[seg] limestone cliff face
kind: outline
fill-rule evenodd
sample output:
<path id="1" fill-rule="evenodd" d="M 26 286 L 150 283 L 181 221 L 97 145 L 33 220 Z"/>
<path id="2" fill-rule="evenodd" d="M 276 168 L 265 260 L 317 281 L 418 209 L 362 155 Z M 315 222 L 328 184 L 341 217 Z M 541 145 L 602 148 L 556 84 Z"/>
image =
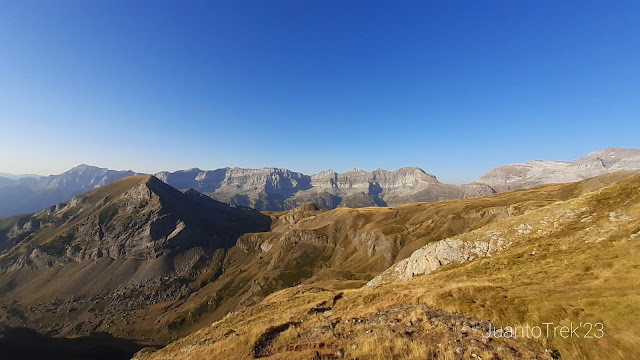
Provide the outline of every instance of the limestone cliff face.
<path id="1" fill-rule="evenodd" d="M 520 164 L 501 166 L 490 171 L 478 179 L 475 183 L 489 185 L 497 191 L 503 191 L 519 189 L 537 185 L 553 183 L 574 182 L 604 174 L 622 171 L 640 170 L 640 149 L 614 148 L 608 148 L 596 151 L 584 157 L 571 162 L 555 161 L 544 161 L 538 160 Z"/>
<path id="2" fill-rule="evenodd" d="M 446 200 L 475 197 L 495 193 L 491 187 L 477 184 L 465 185 L 450 185 L 440 183 L 435 177 L 418 168 L 402 168 L 395 171 L 377 170 L 371 172 L 355 169 L 340 174 L 330 169 L 310 176 L 284 169 L 272 168 L 252 169 L 227 168 L 210 171 L 195 169 L 171 173 L 165 172 L 155 175 L 160 179 L 177 188 L 193 188 L 221 201 L 262 210 L 276 211 L 290 209 L 311 202 L 330 209 L 343 206 L 354 207 L 397 205 L 420 201 Z"/>

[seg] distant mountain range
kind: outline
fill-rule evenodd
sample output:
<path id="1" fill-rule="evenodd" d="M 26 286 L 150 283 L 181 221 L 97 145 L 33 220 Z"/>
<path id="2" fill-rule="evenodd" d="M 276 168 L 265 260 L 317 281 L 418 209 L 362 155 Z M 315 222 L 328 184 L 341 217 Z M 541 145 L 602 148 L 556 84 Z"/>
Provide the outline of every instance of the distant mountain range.
<path id="1" fill-rule="evenodd" d="M 635 164 L 636 150 L 606 149 L 571 163 L 551 162 L 540 171 L 520 171 L 536 167 L 538 162 L 498 168 L 506 178 L 487 176 L 489 180 L 500 179 L 512 189 L 552 180 L 559 168 L 573 170 L 576 177 L 611 172 L 579 182 L 542 186 L 473 199 L 435 203 L 421 202 L 398 206 L 353 209 L 345 206 L 379 205 L 454 197 L 471 197 L 502 190 L 497 183 L 492 186 L 481 182 L 460 186 L 443 184 L 417 168 L 367 172 L 356 170 L 341 174 L 326 172 L 310 176 L 281 169 L 223 169 L 211 171 L 189 170 L 153 175 L 136 175 L 83 165 L 61 175 L 17 181 L 17 185 L 39 184 L 44 194 L 55 195 L 57 189 L 91 188 L 87 192 L 34 213 L 0 219 L 0 338 L 6 338 L 6 328 L 30 327 L 51 337 L 75 337 L 98 332 L 151 344 L 164 344 L 221 320 L 224 329 L 217 336 L 252 348 L 253 356 L 243 347 L 238 359 L 262 357 L 260 338 L 282 319 L 291 319 L 287 309 L 296 309 L 301 324 L 313 325 L 319 319 L 326 322 L 327 337 L 338 318 L 352 319 L 363 314 L 335 306 L 337 301 L 370 308 L 369 293 L 387 297 L 395 293 L 384 289 L 419 275 L 426 275 L 448 263 L 470 263 L 482 257 L 495 262 L 483 272 L 470 269 L 461 277 L 449 277 L 447 284 L 505 267 L 504 255 L 515 269 L 526 260 L 534 270 L 545 264 L 556 264 L 568 283 L 594 289 L 591 277 L 575 278 L 564 261 L 582 250 L 575 263 L 591 254 L 605 254 L 588 265 L 597 269 L 611 266 L 611 258 L 626 262 L 618 274 L 606 270 L 608 290 L 593 297 L 606 305 L 617 281 L 634 268 L 637 244 L 630 241 L 640 236 L 638 220 L 640 171 L 622 171 Z M 212 197 L 255 207 L 290 206 L 307 200 L 317 202 L 325 196 L 334 196 L 336 209 L 330 210 L 311 204 L 280 212 L 262 212 L 218 201 Z M 518 277 L 535 280 L 539 286 L 549 281 L 548 273 L 531 271 Z M 299 296 L 313 296 L 315 300 L 271 308 L 281 298 L 287 301 Z M 280 319 L 263 321 L 239 314 L 265 305 L 254 313 Z M 523 292 L 527 298 L 533 294 L 545 301 L 552 289 Z M 181 341 L 210 346 L 198 333 Z M 228 325 L 224 319 L 239 318 L 251 321 L 247 326 Z M 395 314 L 381 313 L 392 331 L 396 330 Z M 347 300 L 356 291 L 365 291 L 368 301 Z M 488 290 L 498 294 L 502 305 L 504 281 L 502 286 Z M 486 286 L 472 285 L 469 291 L 482 291 Z M 562 248 L 571 234 L 572 248 Z M 621 245 L 599 247 L 615 240 Z M 343 292 L 369 284 L 368 289 Z M 245 332 L 256 325 L 258 330 L 252 335 Z M 464 304 L 475 304 L 463 295 Z M 326 301 L 315 297 L 330 294 Z M 12 184 L 5 189 L 22 189 Z M 551 243 L 557 250 L 547 251 Z M 553 254 L 555 260 L 543 262 Z M 171 353 L 167 358 L 181 358 Z"/>
<path id="2" fill-rule="evenodd" d="M 0 178 L 0 217 L 9 216 L 37 211 L 71 199 L 75 196 L 125 177 L 139 175 L 132 171 L 117 171 L 85 165 L 83 164 L 59 175 L 54 175 L 39 177 L 25 177 L 17 179 Z"/>
<path id="3" fill-rule="evenodd" d="M 608 252 L 597 262 L 587 263 L 595 268 L 612 267 L 612 261 L 635 261 L 636 243 L 624 240 L 640 236 L 638 214 L 640 198 L 636 190 L 640 182 L 639 172 L 617 172 L 576 183 L 549 185 L 468 200 L 361 209 L 339 208 L 330 211 L 310 204 L 282 212 L 266 213 L 221 203 L 192 190 L 179 191 L 152 176 L 134 176 L 116 181 L 34 214 L 0 219 L 0 337 L 3 326 L 33 328 L 46 335 L 65 337 L 99 332 L 160 345 L 206 327 L 230 314 L 264 305 L 263 309 L 240 316 L 248 325 L 237 326 L 222 322 L 224 330 L 216 339 L 249 336 L 243 342 L 254 348 L 259 334 L 246 335 L 256 325 L 259 333 L 290 319 L 289 309 L 295 309 L 311 332 L 316 321 L 326 319 L 328 334 L 333 334 L 331 311 L 342 311 L 341 319 L 352 319 L 369 311 L 377 296 L 356 301 L 342 289 L 397 283 L 452 262 L 461 263 L 484 257 L 495 261 L 484 274 L 506 266 L 499 254 L 529 261 L 534 270 L 545 264 L 555 264 L 570 283 L 594 290 L 593 279 L 561 267 L 577 251 Z M 525 278 L 549 283 L 548 273 L 529 271 Z M 462 277 L 448 278 L 446 285 L 456 284 L 480 273 L 471 269 Z M 500 296 L 495 306 L 505 306 L 504 285 L 487 290 Z M 578 231 L 570 249 L 559 250 L 568 232 Z M 395 296 L 392 304 L 402 304 L 405 292 L 383 291 L 380 296 Z M 620 288 L 613 280 L 601 283 L 621 295 L 635 287 Z M 551 235 L 558 250 L 533 257 L 551 245 L 541 234 Z M 300 296 L 315 296 L 330 293 L 329 300 L 302 302 Z M 548 297 L 551 292 L 534 289 L 523 296 Z M 244 350 L 231 352 L 238 359 L 257 358 Z M 390 317 L 383 322 L 391 327 L 405 326 Z M 607 305 L 611 298 L 608 291 L 596 299 Z M 619 245 L 599 248 L 598 242 L 619 241 Z M 294 303 L 281 308 L 277 297 Z M 263 323 L 262 313 L 278 318 Z M 470 283 L 475 292 L 488 288 Z M 334 307 L 337 301 L 352 304 L 346 307 Z M 290 292 L 278 295 L 277 290 L 293 287 Z M 636 298 L 619 296 L 633 305 Z M 524 313 L 528 307 L 518 307 L 516 315 Z M 351 312 L 351 306 L 359 306 L 363 311 Z M 628 280 L 632 285 L 637 277 L 632 273 Z M 209 346 L 212 342 L 200 341 L 198 346 Z M 633 271 L 633 266 L 627 266 L 618 271 Z M 512 270 L 521 264 L 512 259 Z M 553 253 L 555 261 L 544 261 Z M 163 359 L 182 358 L 173 354 Z M 613 269 L 601 273 L 610 277 Z M 200 354 L 192 358 L 211 358 Z M 442 295 L 443 285 L 436 286 Z M 583 253 L 575 262 L 586 258 Z"/>
<path id="4" fill-rule="evenodd" d="M 12 180 L 17 180 L 23 178 L 37 178 L 42 177 L 41 175 L 31 174 L 13 174 L 0 172 L 0 178 L 6 178 Z"/>
<path id="5" fill-rule="evenodd" d="M 311 176 L 285 169 L 273 168 L 254 169 L 226 168 L 208 171 L 196 169 L 156 173 L 156 177 L 177 189 L 194 189 L 222 202 L 268 211 L 279 211 L 293 208 L 311 202 L 329 209 L 340 207 L 393 206 L 415 202 L 459 199 L 477 197 L 503 191 L 550 183 L 572 182 L 603 174 L 619 171 L 640 169 L 640 149 L 610 148 L 594 152 L 573 162 L 549 161 L 538 161 L 502 166 L 492 170 L 471 184 L 455 185 L 441 183 L 435 177 L 418 168 L 403 168 L 393 171 L 380 169 L 370 172 L 356 169 L 343 173 L 327 170 Z M 9 216 L 37 211 L 70 199 L 75 196 L 125 177 L 142 174 L 131 171 L 116 171 L 83 164 L 59 175 L 15 178 L 0 177 L 0 217 Z"/>
<path id="6" fill-rule="evenodd" d="M 340 174 L 332 170 L 325 171 L 311 176 L 284 169 L 271 168 L 255 169 L 226 168 L 210 171 L 195 169 L 170 173 L 164 172 L 155 175 L 161 180 L 177 188 L 192 188 L 220 201 L 261 210 L 276 211 L 290 209 L 306 203 L 313 203 L 331 209 L 338 207 L 359 207 L 396 205 L 419 201 L 432 201 L 475 197 L 493 193 L 490 187 L 482 184 L 454 185 L 440 183 L 435 177 L 418 168 L 402 168 L 392 172 L 381 169 L 370 172 L 356 169 Z"/>
<path id="7" fill-rule="evenodd" d="M 593 152 L 586 156 L 571 162 L 557 161 L 542 161 L 538 160 L 525 163 L 502 166 L 491 170 L 473 183 L 479 184 L 485 184 L 490 186 L 498 192 L 519 189 L 542 184 L 574 182 L 608 173 L 640 169 L 640 149 L 634 148 L 608 148 Z"/>

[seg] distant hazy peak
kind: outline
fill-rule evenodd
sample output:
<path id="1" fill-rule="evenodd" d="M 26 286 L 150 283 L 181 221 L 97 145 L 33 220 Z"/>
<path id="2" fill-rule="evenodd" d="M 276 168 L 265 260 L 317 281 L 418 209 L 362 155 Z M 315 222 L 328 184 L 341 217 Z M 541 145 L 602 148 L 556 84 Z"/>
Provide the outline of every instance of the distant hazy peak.
<path id="1" fill-rule="evenodd" d="M 491 170 L 474 182 L 478 184 L 485 184 L 493 187 L 498 191 L 513 190 L 542 184 L 568 182 L 573 182 L 612 172 L 635 170 L 640 169 L 640 149 L 634 148 L 607 148 L 590 153 L 586 156 L 573 161 L 548 161 L 536 160 L 523 163 L 501 166 Z"/>
<path id="2" fill-rule="evenodd" d="M 78 165 L 63 173 L 78 172 L 99 171 L 107 171 L 110 169 L 97 167 L 96 166 L 88 165 L 83 163 L 83 164 Z"/>

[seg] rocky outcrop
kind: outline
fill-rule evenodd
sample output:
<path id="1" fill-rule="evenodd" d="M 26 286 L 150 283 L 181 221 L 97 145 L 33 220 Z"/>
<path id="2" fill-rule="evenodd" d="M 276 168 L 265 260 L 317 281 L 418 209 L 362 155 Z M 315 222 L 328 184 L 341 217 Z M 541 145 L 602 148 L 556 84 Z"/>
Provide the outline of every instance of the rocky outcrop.
<path id="1" fill-rule="evenodd" d="M 388 281 L 407 281 L 418 275 L 429 274 L 436 270 L 442 266 L 455 262 L 462 263 L 476 259 L 489 256 L 504 249 L 510 245 L 509 241 L 503 238 L 496 238 L 486 241 L 471 241 L 467 242 L 457 238 L 452 238 L 430 244 L 416 251 L 408 258 L 401 261 L 390 268 L 367 283 L 368 287 L 376 287 Z"/>
<path id="2" fill-rule="evenodd" d="M 496 217 L 497 221 L 471 231 L 428 244 L 415 251 L 407 258 L 398 262 L 367 283 L 367 287 L 375 287 L 390 282 L 407 281 L 417 275 L 430 274 L 443 266 L 454 262 L 461 263 L 492 256 L 512 246 L 550 237 L 557 233 L 577 238 L 586 243 L 599 243 L 613 238 L 618 239 L 621 234 L 613 235 L 622 231 L 625 238 L 634 239 L 640 223 L 636 215 L 637 207 L 634 203 L 637 192 L 636 184 L 640 179 L 640 175 L 632 173 L 623 173 L 627 179 L 618 181 L 615 185 L 600 184 L 598 188 L 585 191 L 583 195 L 563 201 L 554 202 L 541 208 L 515 212 L 514 207 L 502 208 L 503 216 Z M 610 175 L 604 175 L 595 179 L 582 181 L 583 186 L 592 181 L 612 181 L 614 177 Z M 536 188 L 524 191 L 535 192 Z M 482 216 L 486 216 L 490 213 L 486 212 Z"/>

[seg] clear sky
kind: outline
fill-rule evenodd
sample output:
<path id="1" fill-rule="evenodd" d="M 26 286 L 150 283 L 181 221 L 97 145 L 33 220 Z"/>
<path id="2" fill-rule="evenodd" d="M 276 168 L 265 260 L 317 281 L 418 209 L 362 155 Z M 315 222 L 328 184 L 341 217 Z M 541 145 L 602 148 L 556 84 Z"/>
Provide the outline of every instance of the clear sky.
<path id="1" fill-rule="evenodd" d="M 309 174 L 331 168 L 337 171 L 418 166 L 450 183 L 470 182 L 495 166 L 538 159 L 571 160 L 608 146 L 640 147 L 640 5 L 639 1 L 475 0 L 400 1 L 344 0 L 117 1 L 7 0 L 0 2 L 0 172 L 55 174 L 81 163 L 146 172 L 192 168 L 211 169 L 228 166 L 251 167 L 283 167 Z"/>

